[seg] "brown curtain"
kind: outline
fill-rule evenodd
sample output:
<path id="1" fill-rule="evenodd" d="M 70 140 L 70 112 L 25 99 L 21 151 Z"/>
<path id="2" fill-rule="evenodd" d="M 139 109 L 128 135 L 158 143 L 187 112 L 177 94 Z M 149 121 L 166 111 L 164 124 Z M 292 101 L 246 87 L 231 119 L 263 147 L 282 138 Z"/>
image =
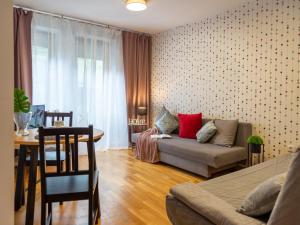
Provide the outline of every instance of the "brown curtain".
<path id="1" fill-rule="evenodd" d="M 123 31 L 122 35 L 123 39 L 123 56 L 126 88 L 128 118 L 137 118 L 137 109 L 139 106 L 143 106 L 147 107 L 147 114 L 145 118 L 148 123 L 150 123 L 150 84 L 151 62 L 151 37 L 144 34 L 135 33 L 131 32 Z"/>
<path id="2" fill-rule="evenodd" d="M 28 11 L 24 11 L 23 9 L 18 8 L 14 8 L 14 84 L 15 88 L 19 88 L 23 89 L 28 97 L 32 102 L 32 61 L 31 40 L 31 30 L 32 12 Z"/>

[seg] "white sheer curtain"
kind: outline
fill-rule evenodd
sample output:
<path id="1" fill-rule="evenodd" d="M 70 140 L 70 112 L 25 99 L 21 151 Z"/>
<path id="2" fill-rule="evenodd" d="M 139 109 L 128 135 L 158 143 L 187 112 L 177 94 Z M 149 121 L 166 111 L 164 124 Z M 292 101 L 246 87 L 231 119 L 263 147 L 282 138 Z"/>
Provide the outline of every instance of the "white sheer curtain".
<path id="1" fill-rule="evenodd" d="M 121 32 L 96 26 L 40 14 L 34 14 L 32 22 L 32 45 L 33 67 L 33 104 L 45 104 L 47 110 L 69 111 L 73 111 L 74 115 L 74 126 L 86 126 L 89 124 L 93 124 L 95 128 L 103 130 L 106 134 L 97 147 L 101 149 L 128 148 L 128 142 L 126 103 L 125 84 L 123 68 L 122 49 L 122 39 Z"/>

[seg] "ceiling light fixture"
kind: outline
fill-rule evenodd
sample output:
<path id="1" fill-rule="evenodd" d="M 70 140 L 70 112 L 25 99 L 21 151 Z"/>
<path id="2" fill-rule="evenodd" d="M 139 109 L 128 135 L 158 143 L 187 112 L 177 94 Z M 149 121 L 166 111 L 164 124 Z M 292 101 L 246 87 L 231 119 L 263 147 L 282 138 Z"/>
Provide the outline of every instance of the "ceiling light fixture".
<path id="1" fill-rule="evenodd" d="M 146 1 L 147 0 L 126 0 L 126 8 L 131 11 L 142 11 L 146 9 L 147 8 Z"/>

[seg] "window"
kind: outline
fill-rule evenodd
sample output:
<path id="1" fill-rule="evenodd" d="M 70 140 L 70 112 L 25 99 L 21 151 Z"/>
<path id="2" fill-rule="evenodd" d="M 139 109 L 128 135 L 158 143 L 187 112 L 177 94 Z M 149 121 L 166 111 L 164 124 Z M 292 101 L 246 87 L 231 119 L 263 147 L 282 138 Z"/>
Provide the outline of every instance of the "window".
<path id="1" fill-rule="evenodd" d="M 84 87 L 86 78 L 88 82 L 90 80 L 90 76 L 95 76 L 96 81 L 96 85 L 97 85 L 99 89 L 101 86 L 101 82 L 103 82 L 102 78 L 104 74 L 103 73 L 104 67 L 103 69 L 104 59 L 103 54 L 100 53 L 104 50 L 102 48 L 105 42 L 100 40 L 89 38 L 77 37 L 76 40 L 76 44 L 77 52 L 76 50 L 77 62 L 77 78 L 78 86 L 80 87 Z"/>
<path id="2" fill-rule="evenodd" d="M 92 123 L 95 128 L 101 129 L 105 132 L 105 136 L 99 143 L 100 147 L 105 149 L 112 148 L 123 148 L 128 146 L 127 119 L 125 84 L 122 56 L 122 37 L 120 31 L 109 30 L 98 27 L 38 14 L 34 14 L 32 22 L 33 92 L 33 104 L 46 104 L 46 110 L 73 111 L 73 126 L 86 126 Z"/>

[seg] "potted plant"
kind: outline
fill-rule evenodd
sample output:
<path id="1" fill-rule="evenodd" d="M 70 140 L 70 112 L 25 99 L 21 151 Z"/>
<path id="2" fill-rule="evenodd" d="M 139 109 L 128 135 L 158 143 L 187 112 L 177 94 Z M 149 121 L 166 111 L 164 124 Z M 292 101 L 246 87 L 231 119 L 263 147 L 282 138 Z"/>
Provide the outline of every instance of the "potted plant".
<path id="1" fill-rule="evenodd" d="M 30 103 L 28 97 L 26 96 L 24 91 L 20 89 L 15 89 L 14 92 L 14 120 L 17 129 L 16 134 L 20 136 L 25 136 L 29 134 L 27 130 L 27 126 L 31 118 L 30 105 Z"/>
<path id="2" fill-rule="evenodd" d="M 252 154 L 253 153 L 261 153 L 261 147 L 264 143 L 262 138 L 259 136 L 250 136 L 249 138 L 248 136 L 247 142 L 249 145 L 251 149 Z"/>

